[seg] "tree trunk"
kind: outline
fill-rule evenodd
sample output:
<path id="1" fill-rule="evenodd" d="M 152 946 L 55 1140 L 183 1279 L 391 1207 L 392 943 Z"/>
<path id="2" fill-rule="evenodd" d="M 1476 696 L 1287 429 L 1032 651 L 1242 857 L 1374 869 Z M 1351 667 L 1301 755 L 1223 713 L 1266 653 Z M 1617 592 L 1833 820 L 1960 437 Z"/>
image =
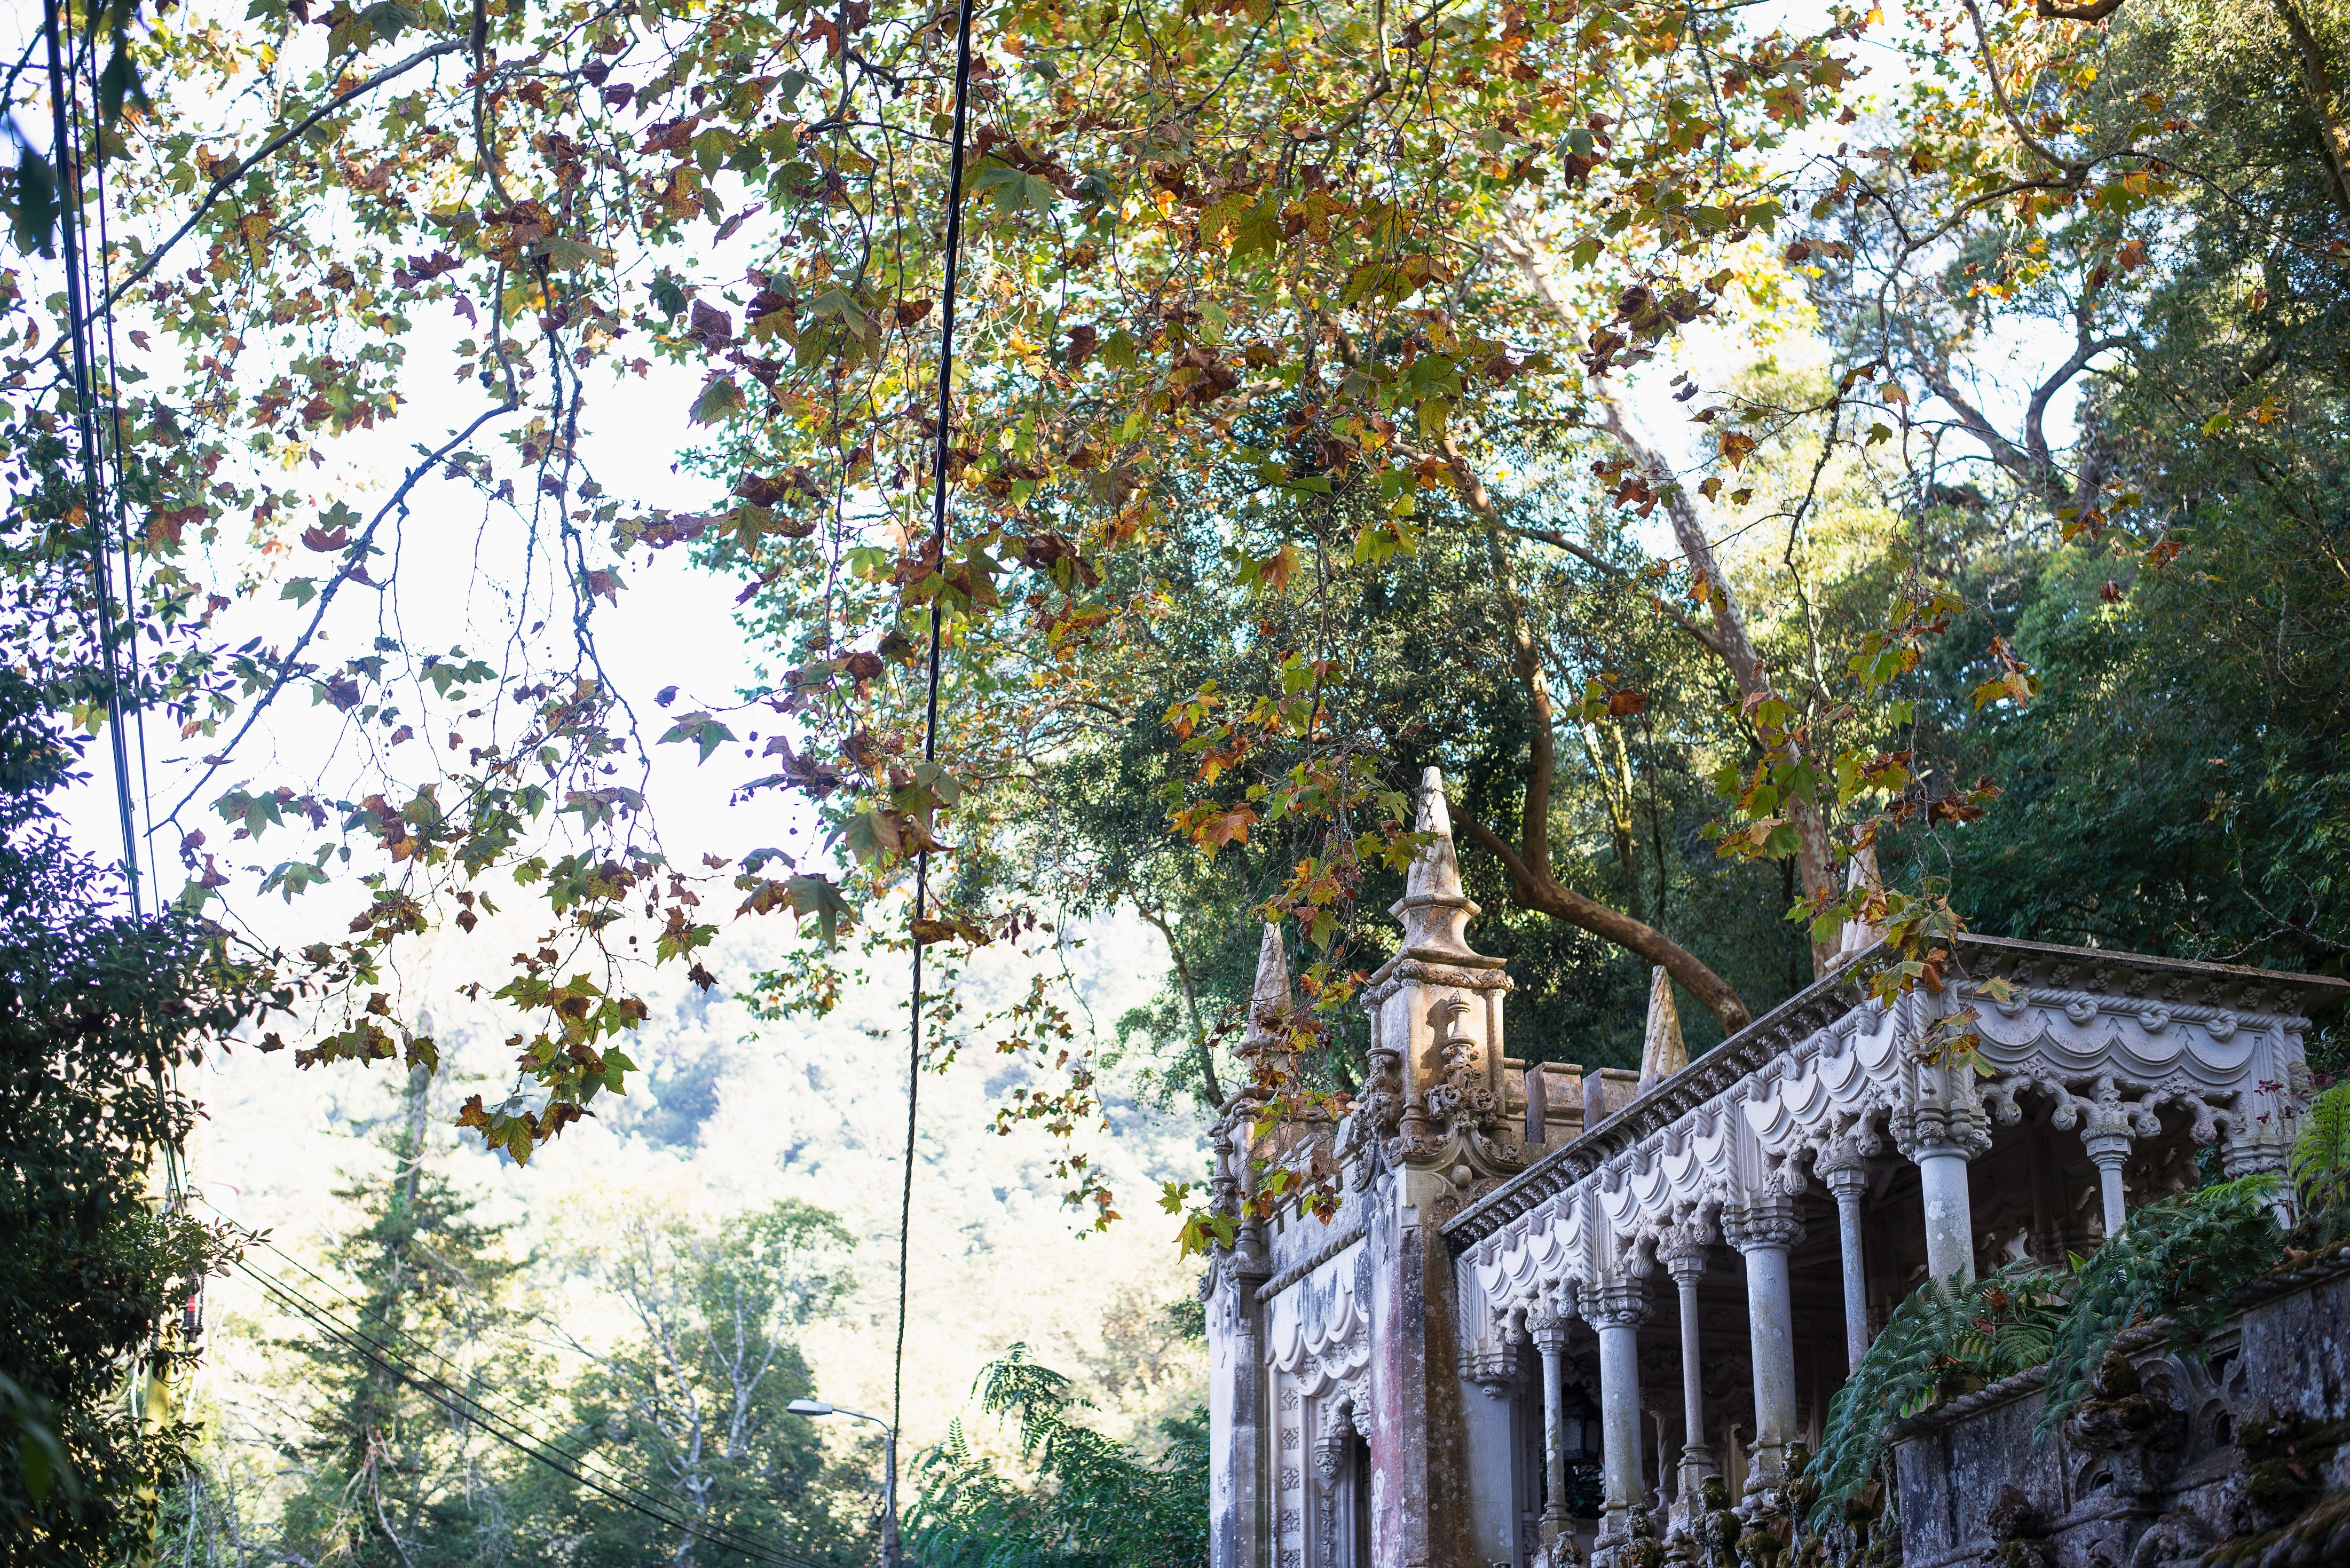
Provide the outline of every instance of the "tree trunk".
<path id="1" fill-rule="evenodd" d="M 1523 608 L 1509 572 L 1506 551 L 1499 529 L 1489 527 L 1487 535 L 1496 591 L 1509 627 L 1513 660 L 1529 704 L 1531 769 L 1525 784 L 1517 847 L 1463 811 L 1458 819 L 1477 842 L 1501 858 L 1511 879 L 1513 898 L 1522 906 L 1575 924 L 1662 966 L 1732 1033 L 1751 1021 L 1751 1013 L 1732 987 L 1691 953 L 1648 925 L 1562 886 L 1553 874 L 1548 841 L 1550 803 L 1555 771 L 1555 707 Z M 1490 494 L 1450 442 L 1445 449 L 1464 498 L 1480 515 L 1492 520 L 1495 509 Z"/>
<path id="2" fill-rule="evenodd" d="M 1595 381 L 1592 389 L 1603 411 L 1607 429 L 1662 490 L 1675 536 L 1691 567 L 1710 587 L 1709 597 L 1720 654 L 1731 673 L 1742 704 L 1752 704 L 1772 690 L 1772 682 L 1752 642 L 1731 586 L 1719 566 L 1687 488 L 1671 480 L 1660 455 L 1641 437 L 1613 386 Z M 1798 836 L 1796 867 L 1804 896 L 1815 899 L 1836 896 L 1836 857 L 1820 811 L 1808 802 L 1790 801 L 1786 810 Z M 1835 951 L 1834 944 L 1811 941 L 1814 979 L 1826 973 Z"/>
<path id="3" fill-rule="evenodd" d="M 1612 386 L 1596 379 L 1590 388 L 1601 409 L 1606 427 L 1648 473 L 1659 481 L 1655 486 L 1665 494 L 1674 534 L 1692 568 L 1709 583 L 1714 636 L 1708 638 L 1690 628 L 1695 639 L 1727 664 L 1743 704 L 1770 691 L 1770 681 L 1749 636 L 1728 578 L 1719 567 L 1688 491 L 1671 479 L 1659 454 L 1640 437 Z M 1797 867 L 1807 897 L 1835 896 L 1836 858 L 1819 811 L 1806 803 L 1790 803 L 1790 819 L 1798 835 Z M 1500 244 L 1556 319 L 1572 327 L 1571 315 L 1535 242 L 1523 231 L 1505 231 Z M 1826 973 L 1835 947 L 1813 941 L 1814 978 Z"/>
<path id="4" fill-rule="evenodd" d="M 2322 45 L 2296 0 L 2274 0 L 2299 57 L 2305 93 L 2317 123 L 2321 155 L 2329 174 L 2329 194 L 2346 223 L 2350 223 L 2350 130 L 2346 130 L 2338 113 L 2331 74 Z"/>

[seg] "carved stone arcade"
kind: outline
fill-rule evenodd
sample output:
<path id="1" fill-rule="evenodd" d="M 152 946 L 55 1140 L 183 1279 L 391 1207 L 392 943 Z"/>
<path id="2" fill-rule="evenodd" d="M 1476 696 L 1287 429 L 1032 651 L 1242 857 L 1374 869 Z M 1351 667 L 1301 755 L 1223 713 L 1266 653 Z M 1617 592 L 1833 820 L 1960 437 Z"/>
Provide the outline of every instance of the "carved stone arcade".
<path id="1" fill-rule="evenodd" d="M 1791 1444 L 1816 1442 L 1828 1401 L 1891 1308 L 1921 1282 L 2093 1248 L 2137 1204 L 2187 1184 L 2209 1147 L 2229 1176 L 2282 1168 L 2307 1088 L 2301 1045 L 2310 1012 L 2350 989 L 2331 980 L 1962 935 L 1946 989 L 1881 1004 L 1866 993 L 1875 933 L 1848 933 L 1840 967 L 1693 1063 L 1682 1054 L 1669 985 L 1654 992 L 1638 1074 L 1520 1062 L 1504 1054 L 1504 967 L 1473 950 L 1440 778 L 1429 770 L 1417 826 L 1431 836 L 1395 907 L 1403 941 L 1362 993 L 1371 1022 L 1369 1081 L 1342 1122 L 1292 1122 L 1252 1145 L 1258 1103 L 1238 1097 L 1216 1127 L 1218 1202 L 1236 1214 L 1257 1163 L 1336 1162 L 1343 1172 L 1336 1214 L 1245 1220 L 1209 1269 L 1213 1568 L 1527 1568 L 1694 1560 L 1691 1534 L 1724 1528 L 1695 1501 L 1715 1477 L 1746 1513 L 1778 1507 Z M 1276 1051 L 1290 990 L 1277 932 L 1267 930 L 1253 1004 L 1251 1049 Z M 1595 1509 L 1569 1479 L 1593 1437 L 1602 1481 Z M 1983 1070 L 1949 1056 L 1948 1042 L 1970 1033 Z"/>

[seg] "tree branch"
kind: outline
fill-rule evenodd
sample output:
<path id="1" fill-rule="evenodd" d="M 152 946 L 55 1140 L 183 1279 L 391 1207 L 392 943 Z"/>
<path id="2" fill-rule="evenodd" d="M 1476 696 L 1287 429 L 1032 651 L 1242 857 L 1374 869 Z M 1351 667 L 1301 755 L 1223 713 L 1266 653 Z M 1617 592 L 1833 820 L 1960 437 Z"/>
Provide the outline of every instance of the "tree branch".
<path id="1" fill-rule="evenodd" d="M 1734 990 L 1707 965 L 1652 927 L 1565 888 L 1545 876 L 1536 878 L 1503 841 L 1474 816 L 1455 806 L 1453 818 L 1480 846 L 1496 854 L 1510 873 L 1514 898 L 1523 907 L 1554 917 L 1623 947 L 1662 967 L 1719 1021 L 1726 1033 L 1734 1033 L 1752 1022 L 1752 1015 Z"/>
<path id="2" fill-rule="evenodd" d="M 490 421 L 514 411 L 520 405 L 511 399 L 484 412 L 413 468 L 361 533 L 345 547 L 344 561 L 319 593 L 310 620 L 280 661 L 271 683 L 249 707 L 244 722 L 223 748 L 207 760 L 205 770 L 161 821 L 171 823 L 208 783 L 297 671 L 299 655 L 316 638 L 338 590 L 365 562 L 369 547 L 381 525 L 396 508 L 402 510 L 411 489 Z"/>
<path id="3" fill-rule="evenodd" d="M 1167 945 L 1180 984 L 1202 1073 L 1205 1094 L 1211 1107 L 1221 1113 L 1226 1103 L 1214 1065 L 1211 1045 L 1200 1013 L 1193 978 L 1171 925 L 1165 918 L 1162 910 L 1154 909 L 1138 899 L 1135 906 L 1143 919 L 1159 931 Z"/>
<path id="4" fill-rule="evenodd" d="M 109 292 L 105 302 L 109 307 L 123 298 L 128 290 L 151 274 L 170 250 L 191 232 L 220 197 L 264 160 L 304 135 L 308 130 L 351 101 L 432 59 L 461 51 L 465 46 L 463 40 L 443 40 L 380 70 L 332 98 L 301 120 L 273 138 L 215 179 L 187 219 L 158 245 Z"/>
<path id="5" fill-rule="evenodd" d="M 1528 877 L 1545 882 L 1554 880 L 1548 846 L 1548 818 L 1555 770 L 1555 710 L 1544 672 L 1496 530 L 1488 529 L 1488 545 L 1497 594 L 1502 601 L 1508 626 L 1514 666 L 1529 703 L 1529 732 L 1532 771 L 1526 781 L 1522 810 L 1520 856 Z"/>

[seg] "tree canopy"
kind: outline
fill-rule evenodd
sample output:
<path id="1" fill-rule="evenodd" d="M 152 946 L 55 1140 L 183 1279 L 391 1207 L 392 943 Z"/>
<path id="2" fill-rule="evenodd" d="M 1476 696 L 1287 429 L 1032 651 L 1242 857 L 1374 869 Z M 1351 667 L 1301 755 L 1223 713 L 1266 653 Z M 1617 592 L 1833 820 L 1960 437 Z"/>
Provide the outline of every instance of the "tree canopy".
<path id="1" fill-rule="evenodd" d="M 1929 1 L 1789 24 L 1770 9 L 1605 0 L 1119 0 L 978 11 L 944 554 L 927 533 L 955 13 L 927 5 L 257 0 L 247 9 L 66 7 L 79 156 L 24 147 L 6 194 L 24 251 L 2 297 L 11 498 L 0 558 L 28 614 L 10 632 L 46 702 L 96 730 L 120 650 L 130 708 L 196 759 L 151 818 L 196 907 L 237 883 L 317 909 L 315 938 L 272 966 L 302 1063 L 438 1059 L 400 981 L 401 957 L 435 932 L 516 1015 L 517 1090 L 461 1118 L 519 1160 L 627 1079 L 647 961 L 794 1009 L 829 1006 L 856 943 L 960 955 L 1115 905 L 1139 909 L 1174 955 L 1166 1004 L 1127 1023 L 1203 1100 L 1349 1093 L 1351 984 L 1384 949 L 1378 910 L 1409 855 L 1417 769 L 1444 766 L 1492 946 L 1527 958 L 1532 1053 L 1618 1060 L 1652 964 L 1727 1032 L 1820 971 L 1849 919 L 1887 933 L 1887 985 L 1939 984 L 1956 925 L 2338 970 L 2344 526 L 2338 464 L 2350 148 L 2338 94 L 2350 16 L 2303 0 Z M 669 549 L 733 582 L 759 656 L 731 697 L 631 706 L 601 650 L 650 556 Z M 738 803 L 788 798 L 808 831 L 686 866 L 664 855 L 647 769 L 663 743 L 735 768 Z M 618 382 L 673 388 L 707 507 L 616 487 L 587 435 Z M 1255 920 L 1292 921 L 1308 948 L 1296 1084 L 1233 1056 Z M 1088 1063 L 1046 993 L 951 1025 L 1061 1075 L 1006 1115 L 1072 1131 L 1094 1111 Z M 90 383 L 108 417 L 82 422 L 50 253 L 76 235 L 119 330 Z M 725 913 L 792 921 L 763 974 L 714 976 L 702 959 Z M 403 630 L 421 595 L 448 598 L 453 544 L 473 595 L 458 641 Z M 536 899 L 546 940 L 510 957 L 466 940 L 486 915 Z M 941 856 L 942 905 L 910 930 L 896 900 L 919 852 Z M 129 636 L 109 637 L 88 563 L 129 560 Z M 923 742 L 932 632 L 944 645 L 936 759 Z M 1075 1197 L 1114 1212 L 1079 1160 Z"/>

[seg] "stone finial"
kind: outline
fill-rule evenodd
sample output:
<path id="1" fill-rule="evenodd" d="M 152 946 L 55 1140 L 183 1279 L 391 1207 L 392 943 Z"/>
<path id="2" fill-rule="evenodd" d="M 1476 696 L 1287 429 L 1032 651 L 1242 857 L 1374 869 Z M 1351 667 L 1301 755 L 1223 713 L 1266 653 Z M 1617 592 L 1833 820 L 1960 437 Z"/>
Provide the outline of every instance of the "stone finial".
<path id="1" fill-rule="evenodd" d="M 1413 956 L 1441 961 L 1477 957 L 1465 940 L 1465 925 L 1481 911 L 1463 891 L 1440 770 L 1431 765 L 1424 771 L 1415 832 L 1432 836 L 1409 870 L 1405 894 L 1388 911 L 1404 926 L 1404 950 Z"/>
<path id="2" fill-rule="evenodd" d="M 1678 1017 L 1671 979 L 1663 966 L 1654 967 L 1642 1054 L 1638 1091 L 1642 1094 L 1686 1067 L 1689 1058 Z"/>
<path id="3" fill-rule="evenodd" d="M 1256 973 L 1252 992 L 1245 1045 L 1260 1048 L 1279 1044 L 1286 1037 L 1265 1022 L 1286 1013 L 1291 1004 L 1291 989 L 1280 925 L 1270 921 L 1263 926 Z"/>

